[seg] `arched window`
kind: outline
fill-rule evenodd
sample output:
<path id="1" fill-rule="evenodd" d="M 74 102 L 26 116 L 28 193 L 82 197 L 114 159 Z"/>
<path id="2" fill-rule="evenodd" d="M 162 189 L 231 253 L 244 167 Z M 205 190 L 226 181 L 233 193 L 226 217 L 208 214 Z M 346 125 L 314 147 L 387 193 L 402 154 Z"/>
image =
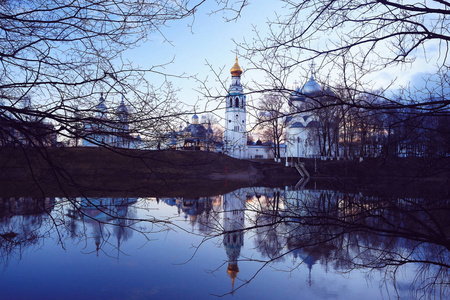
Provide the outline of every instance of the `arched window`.
<path id="1" fill-rule="evenodd" d="M 235 107 L 238 108 L 239 106 L 239 98 L 237 98 L 239 97 L 235 98 Z"/>
<path id="2" fill-rule="evenodd" d="M 233 106 L 232 103 L 233 102 L 231 98 L 230 97 L 230 102 L 229 107 L 232 107 Z"/>

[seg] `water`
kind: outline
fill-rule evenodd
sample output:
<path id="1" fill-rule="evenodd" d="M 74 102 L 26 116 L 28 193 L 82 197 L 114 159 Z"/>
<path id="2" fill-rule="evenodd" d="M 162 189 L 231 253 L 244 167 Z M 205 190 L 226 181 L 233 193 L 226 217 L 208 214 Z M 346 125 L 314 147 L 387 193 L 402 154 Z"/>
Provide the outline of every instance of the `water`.
<path id="1" fill-rule="evenodd" d="M 421 298 L 444 299 L 449 297 L 448 267 L 449 263 L 449 202 L 447 198 L 376 197 L 359 193 L 345 193 L 330 189 L 260 188 L 243 188 L 224 195 L 200 198 L 5 198 L 1 199 L 0 240 L 0 286 L 2 299 L 197 299 L 222 297 L 237 299 L 402 299 Z"/>

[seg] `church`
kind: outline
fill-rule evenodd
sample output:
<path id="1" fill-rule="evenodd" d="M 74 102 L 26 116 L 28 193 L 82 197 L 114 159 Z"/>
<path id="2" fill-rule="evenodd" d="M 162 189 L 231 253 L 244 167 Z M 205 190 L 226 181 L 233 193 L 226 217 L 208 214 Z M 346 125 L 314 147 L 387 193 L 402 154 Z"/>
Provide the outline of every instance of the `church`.
<path id="1" fill-rule="evenodd" d="M 215 151 L 216 147 L 216 144 L 213 138 L 213 131 L 211 127 L 211 123 L 208 121 L 207 127 L 199 123 L 199 118 L 197 114 L 194 114 L 191 119 L 191 122 L 187 122 L 186 127 L 180 126 L 180 130 L 176 132 L 170 132 L 168 135 L 169 144 L 169 148 L 179 150 L 194 150 L 211 151 Z"/>
<path id="2" fill-rule="evenodd" d="M 0 109 L 0 115 L 3 115 L 0 119 L 0 147 L 7 146 L 36 147 L 50 147 L 61 146 L 57 141 L 57 131 L 54 125 L 44 117 L 45 114 L 32 105 L 31 97 L 25 96 L 17 102 L 17 107 L 13 106 L 18 112 L 13 113 L 10 111 L 4 109 Z M 0 107 L 5 105 L 3 99 L 0 99 Z"/>
<path id="3" fill-rule="evenodd" d="M 81 144 L 85 147 L 96 147 L 104 145 L 121 148 L 139 148 L 141 144 L 141 140 L 139 136 L 135 137 L 130 133 L 129 122 L 129 112 L 124 102 L 124 98 L 122 95 L 121 103 L 117 108 L 113 117 L 111 119 L 108 115 L 108 110 L 102 92 L 98 103 L 95 108 L 95 116 L 92 118 L 82 118 L 76 113 L 75 119 L 83 120 L 79 126 L 80 128 L 82 140 Z"/>
<path id="4" fill-rule="evenodd" d="M 314 78 L 313 64 L 312 64 L 310 78 L 301 89 L 297 86 L 289 98 L 289 109 L 288 116 L 285 120 L 286 126 L 286 156 L 292 158 L 312 158 L 322 156 L 332 156 L 334 152 L 333 147 L 335 144 L 337 136 L 337 127 L 331 116 L 328 112 L 327 105 L 337 100 L 333 91 L 328 87 L 324 89 Z M 332 151 L 333 149 L 333 153 L 327 153 Z M 325 131 L 330 131 L 331 128 L 331 133 Z"/>
<path id="5" fill-rule="evenodd" d="M 248 158 L 247 136 L 246 123 L 246 97 L 244 94 L 243 88 L 241 84 L 241 78 L 242 70 L 238 63 L 237 56 L 235 63 L 231 69 L 232 82 L 229 88 L 226 100 L 225 127 L 223 142 L 223 149 L 225 154 L 237 158 L 244 159 Z"/>
<path id="6" fill-rule="evenodd" d="M 286 143 L 281 145 L 281 157 L 292 161 L 296 158 L 311 158 L 323 156 L 326 148 L 330 150 L 336 141 L 323 138 L 321 140 L 322 129 L 321 125 L 324 121 L 320 114 L 316 112 L 316 108 L 321 107 L 335 100 L 336 97 L 330 88 L 324 88 L 315 80 L 314 75 L 313 64 L 311 67 L 311 75 L 309 79 L 302 88 L 298 87 L 291 93 L 288 101 L 289 111 L 284 112 L 285 117 L 283 121 L 285 124 L 285 139 Z M 266 159 L 275 158 L 270 144 L 259 141 L 253 144 L 247 142 L 247 135 L 246 124 L 247 120 L 246 101 L 246 97 L 241 82 L 241 76 L 243 72 L 236 57 L 235 63 L 230 71 L 232 79 L 226 99 L 225 128 L 223 139 L 223 152 L 230 156 L 241 159 Z M 333 122 L 328 122 L 328 125 L 334 126 Z M 336 136 L 332 138 L 337 138 L 337 134 L 335 131 Z"/>

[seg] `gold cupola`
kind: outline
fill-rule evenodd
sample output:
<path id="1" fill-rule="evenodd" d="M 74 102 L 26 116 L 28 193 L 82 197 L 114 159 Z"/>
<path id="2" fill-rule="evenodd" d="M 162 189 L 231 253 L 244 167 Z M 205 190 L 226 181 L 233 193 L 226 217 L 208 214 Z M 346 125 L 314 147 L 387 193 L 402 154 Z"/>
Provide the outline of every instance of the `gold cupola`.
<path id="1" fill-rule="evenodd" d="M 238 63 L 238 59 L 236 56 L 235 63 L 231 69 L 230 71 L 232 76 L 240 76 L 242 73 L 243 72 L 241 68 Z"/>

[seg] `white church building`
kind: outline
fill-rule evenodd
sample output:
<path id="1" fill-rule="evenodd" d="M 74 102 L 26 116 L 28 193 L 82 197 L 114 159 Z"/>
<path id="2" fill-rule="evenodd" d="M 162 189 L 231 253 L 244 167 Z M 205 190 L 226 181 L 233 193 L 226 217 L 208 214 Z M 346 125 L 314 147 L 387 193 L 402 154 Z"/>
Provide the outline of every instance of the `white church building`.
<path id="1" fill-rule="evenodd" d="M 81 145 L 85 147 L 98 147 L 104 145 L 121 148 L 140 148 L 141 141 L 139 136 L 135 137 L 130 132 L 129 123 L 129 112 L 124 102 L 124 98 L 123 96 L 120 104 L 112 115 L 110 117 L 102 92 L 99 101 L 95 108 L 95 117 L 83 119 L 81 126 L 82 135 Z M 81 118 L 80 116 L 76 116 L 76 118 Z M 76 142 L 77 147 L 78 142 Z"/>
<path id="2" fill-rule="evenodd" d="M 298 85 L 289 98 L 289 111 L 284 114 L 288 115 L 283 120 L 286 126 L 285 135 L 286 143 L 281 145 L 281 156 L 287 159 L 320 157 L 323 146 L 319 138 L 320 122 L 319 117 L 313 113 L 318 104 L 330 101 L 334 101 L 335 95 L 330 88 L 324 88 L 315 80 L 313 66 L 311 66 L 311 75 L 309 79 L 301 89 Z M 223 139 L 223 149 L 224 153 L 230 156 L 241 159 L 252 159 L 256 158 L 265 159 L 275 158 L 270 145 L 258 143 L 251 145 L 247 144 L 246 116 L 246 97 L 241 82 L 241 76 L 243 72 L 236 57 L 235 63 L 231 69 L 232 81 L 226 99 L 225 128 Z"/>
<path id="3" fill-rule="evenodd" d="M 293 158 L 311 158 L 321 156 L 323 148 L 330 148 L 330 144 L 323 145 L 323 143 L 331 143 L 327 140 L 318 138 L 321 133 L 321 121 L 315 109 L 319 107 L 323 107 L 331 101 L 335 101 L 335 95 L 329 87 L 325 89 L 315 80 L 313 67 L 312 66 L 310 79 L 305 84 L 302 88 L 298 87 L 293 91 L 289 98 L 289 115 L 286 119 L 286 156 Z M 328 125 L 333 126 L 332 120 L 328 120 Z"/>
<path id="4" fill-rule="evenodd" d="M 246 123 L 246 97 L 244 94 L 243 88 L 241 84 L 241 78 L 242 70 L 238 63 L 238 58 L 230 71 L 232 76 L 232 81 L 226 99 L 225 128 L 223 140 L 223 145 L 224 153 L 236 158 L 243 159 L 248 158 L 247 136 Z"/>

